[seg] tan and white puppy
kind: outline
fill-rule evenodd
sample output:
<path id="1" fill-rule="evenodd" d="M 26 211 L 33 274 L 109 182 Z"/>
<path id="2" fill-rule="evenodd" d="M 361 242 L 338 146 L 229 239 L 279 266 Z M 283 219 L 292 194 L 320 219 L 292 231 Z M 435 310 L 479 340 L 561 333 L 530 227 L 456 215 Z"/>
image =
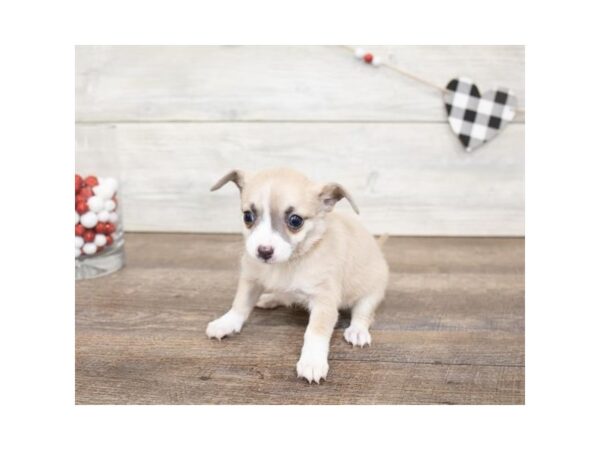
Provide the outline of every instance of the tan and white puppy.
<path id="1" fill-rule="evenodd" d="M 215 183 L 212 192 L 231 181 L 240 188 L 242 217 L 244 222 L 245 252 L 241 261 L 241 272 L 237 292 L 230 310 L 219 318 L 209 323 L 206 332 L 210 338 L 220 338 L 239 332 L 255 306 L 267 308 L 294 303 L 306 306 L 311 313 L 300 358 L 297 364 L 297 375 L 317 383 L 327 375 L 329 342 L 341 308 L 351 308 L 351 323 L 344 333 L 345 340 L 354 345 L 371 345 L 371 336 L 369 330 L 378 304 L 383 300 L 388 278 L 388 266 L 377 243 L 355 216 L 331 211 L 339 200 L 345 197 L 358 214 L 358 210 L 347 191 L 337 183 L 322 184 L 314 183 L 300 173 L 287 169 L 275 169 L 250 174 L 237 170 L 232 171 Z"/>

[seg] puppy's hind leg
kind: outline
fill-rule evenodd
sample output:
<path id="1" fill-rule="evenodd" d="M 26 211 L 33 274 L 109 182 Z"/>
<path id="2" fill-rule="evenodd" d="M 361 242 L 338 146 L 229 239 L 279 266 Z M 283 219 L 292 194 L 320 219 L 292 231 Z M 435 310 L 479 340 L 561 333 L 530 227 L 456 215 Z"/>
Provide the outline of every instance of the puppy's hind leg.
<path id="1" fill-rule="evenodd" d="M 273 294 L 275 293 L 263 293 L 260 298 L 256 305 L 257 308 L 266 309 L 272 309 L 276 308 L 280 306 L 291 306 L 293 302 L 293 298 L 283 293 Z"/>
<path id="2" fill-rule="evenodd" d="M 369 328 L 374 319 L 375 311 L 377 307 L 382 301 L 385 293 L 381 292 L 363 297 L 351 308 L 351 322 L 349 327 L 345 329 L 344 336 L 345 340 L 354 346 L 358 346 L 370 345 L 372 340 L 370 335 Z"/>

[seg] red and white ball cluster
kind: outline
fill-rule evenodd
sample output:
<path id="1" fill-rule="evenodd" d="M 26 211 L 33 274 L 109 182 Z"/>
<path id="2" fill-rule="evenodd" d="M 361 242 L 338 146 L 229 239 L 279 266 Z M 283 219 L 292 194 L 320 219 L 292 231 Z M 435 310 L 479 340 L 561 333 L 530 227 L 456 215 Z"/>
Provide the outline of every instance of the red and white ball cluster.
<path id="1" fill-rule="evenodd" d="M 357 48 L 355 51 L 355 57 L 362 60 L 366 63 L 370 64 L 374 66 L 380 66 L 382 62 L 381 58 L 370 53 L 361 48 Z"/>
<path id="2" fill-rule="evenodd" d="M 116 195 L 118 186 L 117 180 L 110 178 L 101 178 L 91 175 L 84 178 L 76 174 L 75 179 L 75 258 L 83 254 L 92 255 L 100 252 L 113 243 L 119 218 L 116 211 L 117 201 Z"/>

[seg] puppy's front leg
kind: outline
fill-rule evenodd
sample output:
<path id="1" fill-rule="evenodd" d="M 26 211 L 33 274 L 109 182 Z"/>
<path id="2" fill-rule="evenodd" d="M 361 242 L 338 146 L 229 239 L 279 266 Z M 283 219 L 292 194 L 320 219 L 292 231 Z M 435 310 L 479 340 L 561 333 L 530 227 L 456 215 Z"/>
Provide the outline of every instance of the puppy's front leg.
<path id="1" fill-rule="evenodd" d="M 264 289 L 254 281 L 248 279 L 242 275 L 239 281 L 237 292 L 230 310 L 219 318 L 209 323 L 205 332 L 209 338 L 216 338 L 220 340 L 223 337 L 234 333 L 239 333 L 244 323 L 247 319 Z"/>
<path id="2" fill-rule="evenodd" d="M 332 334 L 338 317 L 337 302 L 333 301 L 321 301 L 311 305 L 311 309 L 309 323 L 304 336 L 304 342 L 300 358 L 297 364 L 297 371 L 298 377 L 303 377 L 311 383 L 312 381 L 319 382 L 321 378 L 325 379 L 329 368 L 327 360 L 330 340 Z"/>

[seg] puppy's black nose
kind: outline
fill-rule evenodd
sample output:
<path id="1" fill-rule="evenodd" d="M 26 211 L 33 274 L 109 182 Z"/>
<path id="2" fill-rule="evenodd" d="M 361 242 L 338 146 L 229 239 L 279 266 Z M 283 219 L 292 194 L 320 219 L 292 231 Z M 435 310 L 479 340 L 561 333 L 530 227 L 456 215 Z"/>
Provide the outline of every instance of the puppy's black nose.
<path id="1" fill-rule="evenodd" d="M 269 246 L 259 246 L 257 250 L 258 254 L 258 256 L 266 261 L 267 260 L 271 258 L 274 252 L 274 251 L 273 247 Z"/>

